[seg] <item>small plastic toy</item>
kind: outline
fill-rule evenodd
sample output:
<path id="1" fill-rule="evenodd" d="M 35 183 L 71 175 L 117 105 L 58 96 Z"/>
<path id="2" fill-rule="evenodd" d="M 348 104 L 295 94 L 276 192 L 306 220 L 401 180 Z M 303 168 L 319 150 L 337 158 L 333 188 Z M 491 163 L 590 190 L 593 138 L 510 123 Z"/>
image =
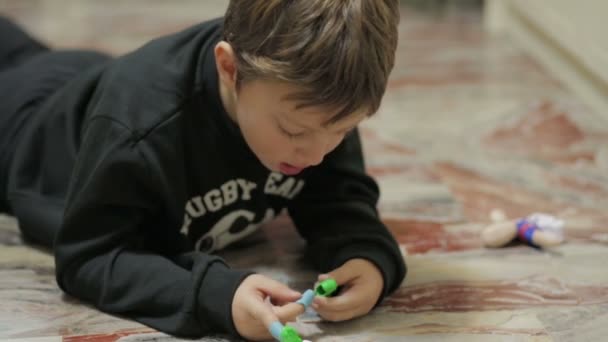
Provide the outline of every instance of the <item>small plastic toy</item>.
<path id="1" fill-rule="evenodd" d="M 307 308 L 311 305 L 313 300 L 314 300 L 315 294 L 315 292 L 314 291 L 309 289 L 310 290 L 305 291 L 302 296 L 296 303 L 302 304 L 305 308 Z"/>
<path id="2" fill-rule="evenodd" d="M 490 225 L 483 230 L 481 236 L 484 245 L 488 247 L 500 247 L 507 244 L 517 237 L 521 240 L 535 247 L 548 247 L 557 245 L 563 242 L 563 231 L 564 221 L 547 214 L 539 213 L 535 213 L 529 216 L 516 220 L 497 222 Z"/>
<path id="3" fill-rule="evenodd" d="M 304 342 L 297 332 L 293 327 L 288 326 L 284 326 L 279 322 L 273 322 L 269 329 L 271 334 L 277 341 L 284 342 Z"/>
<path id="4" fill-rule="evenodd" d="M 317 286 L 315 291 L 316 295 L 326 297 L 330 296 L 337 290 L 338 286 L 335 280 L 330 278 L 323 281 Z"/>
<path id="5" fill-rule="evenodd" d="M 337 290 L 338 286 L 335 280 L 330 278 L 323 281 L 317 285 L 315 291 L 310 289 L 305 291 L 300 299 L 296 303 L 303 305 L 306 309 L 311 305 L 313 300 L 315 296 L 321 296 L 326 297 L 330 296 Z"/>
<path id="6" fill-rule="evenodd" d="M 306 310 L 312 303 L 315 296 L 320 296 L 327 297 L 333 294 L 337 290 L 338 286 L 335 280 L 330 278 L 319 283 L 314 291 L 310 289 L 305 291 L 300 299 L 296 303 L 303 305 Z M 284 342 L 310 342 L 301 338 L 293 327 L 287 326 L 283 326 L 279 321 L 272 323 L 269 328 L 270 333 L 277 341 Z"/>

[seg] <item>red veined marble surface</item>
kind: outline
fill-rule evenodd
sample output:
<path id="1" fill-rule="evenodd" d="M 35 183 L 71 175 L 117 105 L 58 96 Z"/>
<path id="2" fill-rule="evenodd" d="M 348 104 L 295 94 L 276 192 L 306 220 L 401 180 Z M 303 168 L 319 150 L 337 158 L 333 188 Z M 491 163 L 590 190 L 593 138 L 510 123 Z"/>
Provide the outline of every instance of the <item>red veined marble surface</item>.
<path id="1" fill-rule="evenodd" d="M 608 334 L 608 123 L 605 116 L 593 112 L 507 37 L 489 36 L 482 29 L 480 13 L 455 11 L 440 17 L 403 9 L 397 62 L 382 106 L 377 115 L 361 126 L 368 170 L 378 179 L 382 192 L 379 208 L 383 219 L 399 241 L 409 269 L 405 283 L 375 311 L 364 318 L 339 324 L 319 322 L 311 312 L 295 326 L 313 341 L 602 341 Z M 14 219 L 0 216 L 0 339 L 83 342 L 146 341 L 178 341 L 132 321 L 104 314 L 62 293 L 55 284 L 52 254 L 23 243 Z M 46 43 L 58 48 L 93 48 L 120 55 L 153 38 L 222 14 L 226 1 L 183 1 L 0 0 L 0 12 L 9 15 Z M 304 246 L 287 218 L 282 216 L 240 246 L 222 253 L 235 267 L 249 267 L 305 290 L 316 276 L 300 259 Z M 483 249 L 478 233 L 490 222 L 490 212 L 499 210 L 509 219 L 540 211 L 556 215 L 566 221 L 566 243 L 551 250 L 540 250 L 516 243 L 500 249 Z M 208 337 L 202 341 L 226 341 L 223 337 Z"/>

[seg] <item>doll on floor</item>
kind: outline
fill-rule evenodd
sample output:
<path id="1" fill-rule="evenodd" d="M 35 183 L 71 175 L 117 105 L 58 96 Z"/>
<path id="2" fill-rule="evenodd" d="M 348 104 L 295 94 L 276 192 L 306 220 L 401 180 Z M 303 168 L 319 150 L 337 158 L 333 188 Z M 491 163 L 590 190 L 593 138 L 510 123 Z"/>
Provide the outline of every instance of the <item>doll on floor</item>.
<path id="1" fill-rule="evenodd" d="M 521 240 L 535 247 L 545 248 L 557 245 L 563 242 L 563 231 L 564 221 L 550 215 L 541 213 L 535 213 L 526 217 L 515 220 L 497 220 L 483 230 L 481 236 L 483 243 L 486 247 L 501 247 L 509 243 L 517 237 Z"/>

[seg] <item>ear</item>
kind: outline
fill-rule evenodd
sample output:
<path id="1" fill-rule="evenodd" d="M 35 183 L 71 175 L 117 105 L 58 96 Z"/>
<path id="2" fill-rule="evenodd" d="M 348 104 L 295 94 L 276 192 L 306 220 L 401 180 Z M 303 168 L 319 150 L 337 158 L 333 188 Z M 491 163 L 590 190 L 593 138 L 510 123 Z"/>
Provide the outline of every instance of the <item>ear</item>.
<path id="1" fill-rule="evenodd" d="M 236 86 L 237 71 L 236 62 L 236 57 L 233 49 L 229 43 L 225 41 L 220 41 L 215 47 L 214 51 L 217 71 L 221 82 L 230 89 L 234 89 Z"/>

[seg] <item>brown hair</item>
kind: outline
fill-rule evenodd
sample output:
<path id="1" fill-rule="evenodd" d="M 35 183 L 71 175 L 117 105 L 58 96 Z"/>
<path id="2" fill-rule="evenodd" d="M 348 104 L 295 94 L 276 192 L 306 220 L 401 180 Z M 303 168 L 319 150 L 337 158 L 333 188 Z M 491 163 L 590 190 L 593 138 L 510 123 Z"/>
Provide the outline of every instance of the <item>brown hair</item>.
<path id="1" fill-rule="evenodd" d="M 224 19 L 224 38 L 234 49 L 237 60 L 237 90 L 243 82 L 260 78 L 283 81 L 293 84 L 303 90 L 288 97 L 298 102 L 298 108 L 310 106 L 324 106 L 336 112 L 327 122 L 333 123 L 360 109 L 367 109 L 369 116 L 377 111 L 385 91 L 388 77 L 393 67 L 396 47 L 398 39 L 397 27 L 399 20 L 398 0 L 231 0 Z"/>

